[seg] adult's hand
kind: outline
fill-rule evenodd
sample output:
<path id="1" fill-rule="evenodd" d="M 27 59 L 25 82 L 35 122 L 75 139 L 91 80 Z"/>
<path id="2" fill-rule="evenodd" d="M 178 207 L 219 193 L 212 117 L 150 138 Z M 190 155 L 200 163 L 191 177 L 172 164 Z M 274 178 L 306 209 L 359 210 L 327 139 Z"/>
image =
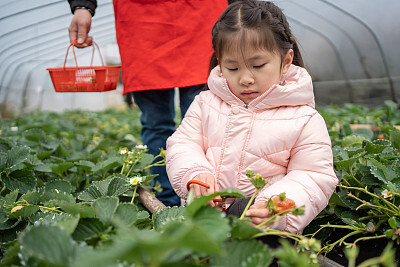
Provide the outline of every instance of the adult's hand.
<path id="1" fill-rule="evenodd" d="M 76 44 L 74 45 L 78 48 L 84 48 L 92 45 L 93 38 L 90 36 L 88 36 L 91 26 L 92 16 L 88 10 L 84 9 L 76 9 L 70 25 L 68 29 L 69 33 L 70 42 L 77 40 Z"/>

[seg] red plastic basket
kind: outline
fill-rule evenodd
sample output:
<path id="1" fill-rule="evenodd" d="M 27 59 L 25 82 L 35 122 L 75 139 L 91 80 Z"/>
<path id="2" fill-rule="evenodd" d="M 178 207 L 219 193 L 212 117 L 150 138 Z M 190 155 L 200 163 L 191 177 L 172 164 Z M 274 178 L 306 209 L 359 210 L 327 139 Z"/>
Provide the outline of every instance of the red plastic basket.
<path id="1" fill-rule="evenodd" d="M 94 66 L 84 67 L 78 67 L 76 56 L 74 49 L 74 45 L 77 41 L 73 41 L 68 47 L 64 63 L 64 67 L 54 68 L 47 68 L 56 92 L 99 92 L 115 90 L 117 86 L 119 78 L 120 66 L 105 66 L 98 46 L 94 41 L 93 43 L 98 49 L 101 60 L 103 66 L 93 67 Z M 71 45 L 76 65 L 76 67 L 65 67 L 69 49 Z M 95 48 L 93 45 L 91 64 L 92 66 Z"/>

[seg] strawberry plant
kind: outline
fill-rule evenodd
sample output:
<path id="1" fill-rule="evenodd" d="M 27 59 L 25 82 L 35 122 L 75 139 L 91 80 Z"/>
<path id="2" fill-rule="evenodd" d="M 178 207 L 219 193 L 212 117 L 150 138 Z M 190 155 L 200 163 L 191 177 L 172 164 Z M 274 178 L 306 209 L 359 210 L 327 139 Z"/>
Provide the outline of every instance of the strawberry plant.
<path id="1" fill-rule="evenodd" d="M 357 252 L 365 254 L 360 256 L 357 263 L 375 254 L 366 248 L 372 244 L 376 245 L 373 250 L 381 252 L 386 244 L 393 242 L 397 253 L 397 258 L 400 257 L 400 173 L 400 131 L 392 126 L 391 122 L 399 123 L 395 107 L 390 101 L 384 107 L 376 108 L 369 113 L 367 108 L 355 105 L 347 106 L 363 113 L 359 118 L 355 117 L 350 120 L 352 113 L 348 114 L 343 118 L 339 116 L 334 120 L 333 125 L 328 125 L 333 143 L 334 165 L 340 182 L 326 209 L 305 229 L 305 233 L 327 242 L 321 253 L 327 253 L 335 250 L 338 246 L 353 247 L 357 245 L 366 246 L 363 250 Z M 366 122 L 379 126 L 380 132 L 374 132 L 366 128 L 351 129 L 349 123 Z M 328 111 L 332 113 L 332 106 Z"/>
<path id="2" fill-rule="evenodd" d="M 332 251 L 341 244 L 353 244 L 347 252 L 349 261 L 354 262 L 358 255 L 357 247 L 371 238 L 378 238 L 393 242 L 393 248 L 388 247 L 381 256 L 367 260 L 375 264 L 384 263 L 393 267 L 400 226 L 399 221 L 399 134 L 390 124 L 397 124 L 398 115 L 389 101 L 386 106 L 374 110 L 352 105 L 345 107 L 365 117 L 365 122 L 381 126 L 384 140 L 377 140 L 377 134 L 366 130 L 352 130 L 349 124 L 363 122 L 339 116 L 336 107 L 328 107 L 325 114 L 336 114 L 327 120 L 333 144 L 335 167 L 341 181 L 326 210 L 317 217 L 308 228 L 308 236 L 290 234 L 267 228 L 250 226 L 247 218 L 226 217 L 215 207 L 211 207 L 206 204 L 217 196 L 246 197 L 237 189 L 227 189 L 211 195 L 195 199 L 190 194 L 187 207 L 159 208 L 151 211 L 139 200 L 144 191 L 151 189 L 148 182 L 153 177 L 148 168 L 154 164 L 164 164 L 162 153 L 157 157 L 147 154 L 146 147 L 140 145 L 140 126 L 138 110 L 109 110 L 101 112 L 66 111 L 60 114 L 49 112 L 29 113 L 17 118 L 0 121 L 0 266 L 267 266 L 278 260 L 282 266 L 315 266 L 317 253 Z M 295 207 L 282 193 L 267 204 L 274 213 L 270 220 L 276 220 L 287 212 L 297 212 L 301 217 L 301 208 Z M 262 238 L 271 235 L 297 241 L 297 245 L 284 241 L 275 249 L 262 242 Z M 249 173 L 254 179 L 255 188 L 262 188 L 263 178 Z"/>

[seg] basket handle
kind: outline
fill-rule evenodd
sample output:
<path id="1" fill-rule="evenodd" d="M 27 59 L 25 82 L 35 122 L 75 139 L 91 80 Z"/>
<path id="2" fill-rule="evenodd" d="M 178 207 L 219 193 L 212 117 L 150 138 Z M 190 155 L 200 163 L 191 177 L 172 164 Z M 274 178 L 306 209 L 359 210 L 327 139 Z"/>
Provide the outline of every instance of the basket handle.
<path id="1" fill-rule="evenodd" d="M 78 67 L 76 54 L 74 48 L 74 46 L 77 41 L 78 40 L 74 40 L 74 41 L 70 43 L 67 50 L 64 63 L 64 68 L 65 68 L 68 55 L 69 50 L 72 45 L 72 51 L 74 56 L 74 60 L 76 65 L 76 67 Z M 95 51 L 95 47 L 96 46 L 97 47 L 100 58 L 103 67 L 104 65 L 104 63 L 100 49 L 97 43 L 93 41 L 91 42 L 95 45 L 93 47 L 91 61 L 90 66 L 92 66 L 93 62 L 94 55 Z"/>

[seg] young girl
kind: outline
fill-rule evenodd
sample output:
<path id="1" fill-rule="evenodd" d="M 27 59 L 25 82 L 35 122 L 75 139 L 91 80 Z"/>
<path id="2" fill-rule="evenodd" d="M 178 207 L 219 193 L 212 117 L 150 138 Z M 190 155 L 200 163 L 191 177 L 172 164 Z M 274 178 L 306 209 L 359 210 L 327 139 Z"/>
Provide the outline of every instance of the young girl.
<path id="1" fill-rule="evenodd" d="M 260 174 L 268 183 L 256 196 L 255 202 L 245 215 L 251 218 L 253 224 L 259 224 L 269 217 L 269 209 L 265 208 L 266 200 L 285 191 L 287 197 L 295 201 L 297 207 L 305 205 L 305 215 L 297 216 L 290 213 L 269 227 L 293 233 L 300 233 L 326 205 L 338 181 L 333 169 L 333 163 L 330 139 L 323 119 L 315 109 L 312 82 L 311 77 L 303 67 L 303 62 L 297 45 L 284 15 L 280 9 L 269 1 L 239 1 L 230 5 L 222 14 L 214 26 L 212 32 L 214 55 L 210 65 L 211 70 L 208 81 L 209 90 L 201 93 L 195 99 L 178 129 L 167 141 L 166 159 L 167 171 L 172 185 L 179 196 L 185 200 L 188 193 L 188 188 L 192 188 L 196 197 L 227 188 L 238 188 L 250 197 L 256 191 L 246 174 L 247 169 Z M 198 181 L 208 184 L 209 188 L 199 185 Z"/>

